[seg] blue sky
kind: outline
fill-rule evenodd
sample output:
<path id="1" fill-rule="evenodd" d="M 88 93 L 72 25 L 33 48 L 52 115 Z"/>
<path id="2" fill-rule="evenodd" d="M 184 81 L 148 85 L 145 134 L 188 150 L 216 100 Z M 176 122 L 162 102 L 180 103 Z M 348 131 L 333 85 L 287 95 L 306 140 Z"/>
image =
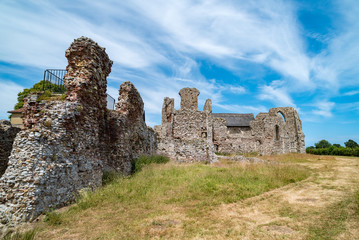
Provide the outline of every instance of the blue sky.
<path id="1" fill-rule="evenodd" d="M 359 142 L 359 2 L 354 0 L 311 1 L 237 0 L 151 0 L 118 1 L 113 0 L 93 1 L 80 0 L 76 1 L 61 0 L 57 1 L 1 0 L 0 5 L 0 119 L 8 118 L 7 111 L 13 108 L 18 92 L 40 81 L 46 68 L 65 68 L 67 63 L 64 53 L 74 39 L 83 36 L 90 37 L 104 47 L 114 63 L 108 82 L 108 93 L 117 99 L 119 85 L 125 80 L 134 83 L 144 99 L 147 123 L 151 126 L 160 124 L 160 114 L 164 96 L 175 97 L 177 109 L 179 105 L 179 90 L 183 87 L 195 87 L 200 90 L 199 105 L 202 110 L 205 99 L 212 98 L 214 112 L 257 113 L 268 111 L 271 107 L 287 106 L 296 107 L 302 120 L 307 147 L 322 139 L 342 144 L 349 138 Z"/>

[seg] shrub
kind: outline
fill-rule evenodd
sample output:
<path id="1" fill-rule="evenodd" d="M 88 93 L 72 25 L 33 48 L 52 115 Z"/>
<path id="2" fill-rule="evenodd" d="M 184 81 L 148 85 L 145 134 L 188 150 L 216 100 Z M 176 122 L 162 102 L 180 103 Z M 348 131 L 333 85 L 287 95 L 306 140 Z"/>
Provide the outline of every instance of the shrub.
<path id="1" fill-rule="evenodd" d="M 323 139 L 324 140 L 322 140 L 317 143 L 315 143 L 315 146 L 317 149 L 322 148 L 329 148 L 331 145 L 328 141 Z"/>
<path id="2" fill-rule="evenodd" d="M 45 100 L 49 100 L 50 97 L 51 99 L 52 93 L 50 90 L 47 90 L 45 91 L 38 97 L 37 101 Z"/>
<path id="3" fill-rule="evenodd" d="M 359 158 L 359 147 L 358 147 L 354 149 L 354 156 L 358 156 Z"/>
<path id="4" fill-rule="evenodd" d="M 353 148 L 343 147 L 341 146 L 339 147 L 332 146 L 328 148 L 322 148 L 316 149 L 312 147 L 310 147 L 306 148 L 306 153 L 310 154 L 321 155 L 328 155 L 347 156 L 355 156 L 359 157 L 359 147 L 357 148 Z"/>
<path id="5" fill-rule="evenodd" d="M 14 108 L 15 110 L 18 109 L 22 108 L 24 103 L 23 99 L 30 94 L 36 92 L 41 92 L 43 89 L 44 80 L 41 80 L 41 81 L 35 84 L 29 89 L 25 89 L 22 91 L 18 93 L 18 99 L 17 97 L 18 102 L 16 104 Z M 59 92 L 64 93 L 66 90 L 67 89 L 63 86 L 58 86 L 50 82 L 46 81 L 46 85 L 52 90 L 49 90 L 45 91 L 44 95 L 46 95 L 43 97 L 50 97 L 53 91 L 54 92 Z"/>
<path id="6" fill-rule="evenodd" d="M 359 147 L 358 142 L 357 144 L 354 140 L 350 139 L 348 141 L 344 143 L 347 148 L 355 148 Z"/>

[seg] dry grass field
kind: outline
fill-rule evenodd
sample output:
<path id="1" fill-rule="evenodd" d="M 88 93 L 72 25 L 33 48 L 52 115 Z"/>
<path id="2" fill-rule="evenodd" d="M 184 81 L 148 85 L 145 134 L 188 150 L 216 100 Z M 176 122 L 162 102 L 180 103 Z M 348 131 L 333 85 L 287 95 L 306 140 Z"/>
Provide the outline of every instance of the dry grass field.
<path id="1" fill-rule="evenodd" d="M 288 155 L 260 157 L 268 163 L 243 163 L 224 160 L 212 165 L 198 164 L 191 165 L 170 163 L 148 165 L 131 177 L 115 179 L 97 191 L 84 193 L 76 204 L 47 214 L 28 227 L 35 230 L 35 239 L 359 239 L 359 158 L 347 157 L 318 156 L 302 154 L 288 154 Z M 26 239 L 19 236 L 10 239 Z"/>

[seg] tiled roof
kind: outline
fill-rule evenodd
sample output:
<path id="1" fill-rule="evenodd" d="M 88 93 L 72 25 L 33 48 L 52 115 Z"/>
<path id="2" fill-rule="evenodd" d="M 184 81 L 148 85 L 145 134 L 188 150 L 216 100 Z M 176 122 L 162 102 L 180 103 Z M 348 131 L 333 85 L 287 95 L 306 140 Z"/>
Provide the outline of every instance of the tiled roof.
<path id="1" fill-rule="evenodd" d="M 213 117 L 220 118 L 224 118 L 226 121 L 226 126 L 229 127 L 249 127 L 250 125 L 250 121 L 255 120 L 254 116 L 252 113 L 248 114 L 244 114 L 228 113 L 212 113 Z"/>
<path id="2" fill-rule="evenodd" d="M 20 109 L 8 111 L 8 113 L 23 113 L 23 108 Z"/>

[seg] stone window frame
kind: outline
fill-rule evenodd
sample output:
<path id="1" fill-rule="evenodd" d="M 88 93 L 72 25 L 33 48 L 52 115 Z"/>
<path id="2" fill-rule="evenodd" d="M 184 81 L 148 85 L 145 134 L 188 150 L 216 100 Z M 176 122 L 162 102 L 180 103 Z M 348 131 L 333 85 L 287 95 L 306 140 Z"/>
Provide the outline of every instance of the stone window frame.
<path id="1" fill-rule="evenodd" d="M 275 140 L 278 141 L 280 140 L 280 130 L 279 125 L 276 124 L 275 127 Z"/>

